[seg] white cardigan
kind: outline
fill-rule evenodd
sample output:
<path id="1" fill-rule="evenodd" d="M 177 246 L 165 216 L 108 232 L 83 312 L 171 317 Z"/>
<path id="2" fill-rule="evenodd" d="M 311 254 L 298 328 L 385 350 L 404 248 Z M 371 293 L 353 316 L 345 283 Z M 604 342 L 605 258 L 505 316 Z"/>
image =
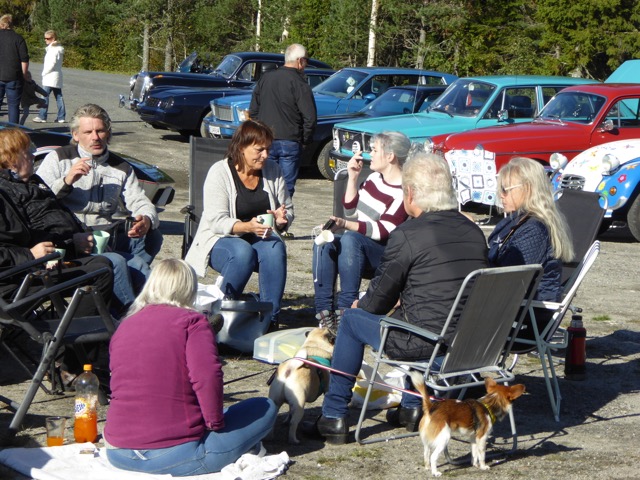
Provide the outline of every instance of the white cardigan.
<path id="1" fill-rule="evenodd" d="M 208 173 L 203 186 L 203 211 L 195 237 L 185 259 L 195 270 L 199 276 L 204 277 L 208 268 L 211 249 L 219 238 L 232 236 L 238 237 L 232 233 L 233 225 L 239 221 L 236 217 L 236 206 L 237 192 L 233 178 L 227 159 L 214 163 Z M 264 182 L 264 191 L 269 195 L 270 209 L 274 210 L 284 203 L 287 212 L 288 228 L 294 220 L 294 211 L 292 201 L 288 193 L 282 171 L 277 163 L 267 160 L 264 164 L 262 171 Z"/>

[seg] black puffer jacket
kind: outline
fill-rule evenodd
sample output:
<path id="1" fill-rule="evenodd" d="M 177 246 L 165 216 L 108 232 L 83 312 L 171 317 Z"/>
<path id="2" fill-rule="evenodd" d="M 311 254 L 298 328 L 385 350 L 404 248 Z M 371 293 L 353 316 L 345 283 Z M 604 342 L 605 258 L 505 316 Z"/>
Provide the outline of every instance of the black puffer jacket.
<path id="1" fill-rule="evenodd" d="M 10 267 L 33 259 L 30 249 L 40 242 L 51 241 L 56 245 L 67 249 L 66 258 L 76 258 L 72 242 L 66 242 L 72 240 L 74 234 L 84 232 L 84 227 L 77 219 L 74 214 L 59 203 L 49 188 L 37 175 L 33 175 L 27 183 L 15 178 L 10 171 L 2 169 L 0 173 L 0 267 Z"/>
<path id="2" fill-rule="evenodd" d="M 436 333 L 440 332 L 465 277 L 474 270 L 487 267 L 487 250 L 485 237 L 479 227 L 458 212 L 446 211 L 423 213 L 417 218 L 406 221 L 392 232 L 380 265 L 365 295 L 359 302 L 358 306 L 369 312 L 384 315 L 388 313 L 400 298 L 401 305 L 392 316 Z M 433 350 L 433 345 L 417 337 L 392 330 L 389 336 L 387 351 L 393 358 L 415 360 L 428 358 Z M 455 331 L 453 321 L 448 332 L 449 337 Z"/>

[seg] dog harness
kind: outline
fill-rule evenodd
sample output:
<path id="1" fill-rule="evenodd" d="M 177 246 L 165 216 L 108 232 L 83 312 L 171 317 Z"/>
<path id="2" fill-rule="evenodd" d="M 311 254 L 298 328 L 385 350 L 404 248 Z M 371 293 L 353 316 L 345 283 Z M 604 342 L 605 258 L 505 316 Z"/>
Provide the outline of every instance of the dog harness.
<path id="1" fill-rule="evenodd" d="M 330 363 L 329 359 L 324 358 L 316 356 L 311 356 L 308 358 L 312 360 L 316 363 L 324 367 L 330 367 Z M 325 387 L 324 383 L 321 369 L 317 369 L 317 374 L 319 378 L 320 384 L 319 389 L 321 393 L 325 393 Z"/>

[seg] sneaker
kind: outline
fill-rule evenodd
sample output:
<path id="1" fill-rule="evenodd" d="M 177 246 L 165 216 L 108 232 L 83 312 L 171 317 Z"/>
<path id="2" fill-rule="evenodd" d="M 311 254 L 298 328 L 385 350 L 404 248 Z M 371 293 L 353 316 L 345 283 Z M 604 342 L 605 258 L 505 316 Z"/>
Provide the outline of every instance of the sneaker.
<path id="1" fill-rule="evenodd" d="M 38 123 L 47 123 L 47 121 L 46 120 L 39 117 L 35 117 L 34 119 L 33 117 L 33 122 Z"/>
<path id="2" fill-rule="evenodd" d="M 287 231 L 285 232 L 280 233 L 281 237 L 286 240 L 293 240 L 294 238 L 294 234 L 290 232 Z"/>
<path id="3" fill-rule="evenodd" d="M 62 123 L 60 124 L 66 123 L 66 120 L 62 119 L 58 120 L 55 121 L 58 123 Z"/>
<path id="4" fill-rule="evenodd" d="M 323 310 L 317 313 L 315 317 L 318 322 L 318 328 L 327 328 L 334 336 L 337 335 L 337 328 L 338 326 L 334 312 L 327 310 Z"/>

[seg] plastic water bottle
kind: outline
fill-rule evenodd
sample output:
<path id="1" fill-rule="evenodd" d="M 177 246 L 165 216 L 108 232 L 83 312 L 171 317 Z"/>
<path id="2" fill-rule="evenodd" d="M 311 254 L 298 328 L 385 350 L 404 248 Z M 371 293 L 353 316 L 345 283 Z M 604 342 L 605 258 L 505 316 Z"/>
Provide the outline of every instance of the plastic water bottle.
<path id="1" fill-rule="evenodd" d="M 568 334 L 568 346 L 566 350 L 565 365 L 565 378 L 569 380 L 584 380 L 586 377 L 586 330 L 583 325 L 582 316 L 573 314 L 570 326 L 567 330 Z"/>
<path id="2" fill-rule="evenodd" d="M 92 373 L 92 365 L 84 364 L 84 373 L 78 376 L 75 386 L 76 391 L 75 404 L 75 414 L 74 435 L 76 443 L 95 442 L 98 436 L 97 421 L 97 407 L 98 401 L 99 381 L 96 375 Z"/>

